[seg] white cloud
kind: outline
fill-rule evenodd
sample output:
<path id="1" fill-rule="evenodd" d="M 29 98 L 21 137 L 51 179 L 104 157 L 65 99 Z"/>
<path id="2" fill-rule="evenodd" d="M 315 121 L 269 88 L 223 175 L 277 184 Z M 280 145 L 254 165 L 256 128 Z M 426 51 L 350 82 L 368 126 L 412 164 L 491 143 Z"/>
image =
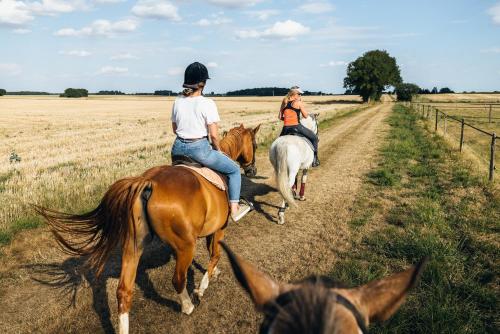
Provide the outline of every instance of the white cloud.
<path id="1" fill-rule="evenodd" d="M 264 0 L 208 0 L 209 3 L 219 6 L 223 7 L 232 8 L 239 8 L 252 6 Z"/>
<path id="2" fill-rule="evenodd" d="M 203 27 L 220 25 L 225 24 L 232 22 L 232 20 L 228 18 L 218 15 L 214 15 L 212 19 L 203 18 L 196 22 L 195 24 Z"/>
<path id="3" fill-rule="evenodd" d="M 19 75 L 22 71 L 22 69 L 20 65 L 13 63 L 0 63 L 0 75 L 10 76 L 14 76 Z"/>
<path id="4" fill-rule="evenodd" d="M 105 66 L 99 70 L 98 74 L 123 74 L 128 73 L 128 68 L 121 67 Z"/>
<path id="5" fill-rule="evenodd" d="M 495 24 L 499 24 L 500 26 L 500 2 L 499 2 L 488 10 L 488 14 L 492 16 L 492 19 Z"/>
<path id="6" fill-rule="evenodd" d="M 181 19 L 178 13 L 178 8 L 170 2 L 163 0 L 139 0 L 136 4 L 131 10 L 133 14 L 139 17 L 149 18 L 156 19 L 164 19 L 172 21 L 180 21 Z"/>
<path id="7" fill-rule="evenodd" d="M 208 64 L 207 62 L 207 67 L 210 68 L 217 68 L 218 66 L 219 65 L 215 62 L 209 62 Z"/>
<path id="8" fill-rule="evenodd" d="M 103 4 L 115 4 L 117 3 L 124 2 L 127 0 L 93 0 L 94 3 Z"/>
<path id="9" fill-rule="evenodd" d="M 43 0 L 40 2 L 34 2 L 28 3 L 28 7 L 33 14 L 38 15 L 54 15 L 62 13 L 68 13 L 80 10 L 84 10 L 89 9 L 89 5 L 83 0 Z"/>
<path id="10" fill-rule="evenodd" d="M 91 55 L 92 55 L 92 53 L 88 51 L 84 50 L 71 50 L 69 51 L 59 51 L 59 54 L 63 55 L 79 57 L 87 57 Z"/>
<path id="11" fill-rule="evenodd" d="M 167 74 L 171 76 L 177 76 L 183 73 L 184 71 L 185 70 L 181 67 L 172 67 L 174 68 L 170 68 L 167 70 Z"/>
<path id="12" fill-rule="evenodd" d="M 324 67 L 330 67 L 343 66 L 347 65 L 347 62 L 343 61 L 331 61 L 325 64 L 322 64 L 319 66 Z"/>
<path id="13" fill-rule="evenodd" d="M 259 19 L 260 20 L 264 21 L 271 17 L 272 16 L 278 15 L 280 12 L 277 10 L 256 10 L 252 11 L 248 11 L 246 12 L 250 17 Z"/>
<path id="14" fill-rule="evenodd" d="M 0 25 L 23 25 L 33 20 L 34 18 L 30 11 L 28 7 L 23 1 L 9 0 L 0 0 Z"/>
<path id="15" fill-rule="evenodd" d="M 31 30 L 30 29 L 22 28 L 16 28 L 18 29 L 13 29 L 12 32 L 16 34 L 26 34 L 31 33 Z"/>
<path id="16" fill-rule="evenodd" d="M 315 14 L 319 14 L 329 12 L 334 10 L 335 8 L 333 5 L 327 2 L 313 2 L 307 3 L 299 7 L 299 10 L 303 11 L 307 13 Z"/>
<path id="17" fill-rule="evenodd" d="M 128 53 L 123 53 L 121 54 L 117 54 L 110 57 L 110 60 L 133 60 L 138 59 L 140 58 L 132 54 Z"/>
<path id="18" fill-rule="evenodd" d="M 121 21 L 111 22 L 107 20 L 98 20 L 94 21 L 91 25 L 84 27 L 78 30 L 71 28 L 64 28 L 59 30 L 54 33 L 57 36 L 65 37 L 72 36 L 101 36 L 110 37 L 114 36 L 118 34 L 131 32 L 136 30 L 138 26 L 138 22 L 130 19 L 122 20 Z"/>
<path id="19" fill-rule="evenodd" d="M 305 26 L 298 22 L 289 20 L 283 22 L 279 21 L 277 22 L 271 27 L 263 31 L 251 30 L 241 30 L 236 32 L 236 36 L 241 39 L 250 38 L 267 38 L 288 39 L 292 39 L 301 35 L 307 34 L 310 30 L 310 28 Z"/>
<path id="20" fill-rule="evenodd" d="M 491 47 L 493 48 L 483 49 L 479 51 L 482 53 L 500 53 L 500 47 Z"/>

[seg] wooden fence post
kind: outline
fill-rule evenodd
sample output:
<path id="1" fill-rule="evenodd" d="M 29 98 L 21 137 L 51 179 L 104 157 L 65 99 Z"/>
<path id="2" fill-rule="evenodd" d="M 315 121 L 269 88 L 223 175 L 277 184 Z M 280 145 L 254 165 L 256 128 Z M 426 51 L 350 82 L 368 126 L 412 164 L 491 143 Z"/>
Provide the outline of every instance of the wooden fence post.
<path id="1" fill-rule="evenodd" d="M 465 125 L 464 120 L 462 117 L 461 123 L 461 127 L 460 144 L 460 151 L 461 153 L 463 149 L 464 137 L 464 127 Z"/>
<path id="2" fill-rule="evenodd" d="M 491 123 L 492 119 L 492 106 L 490 103 L 489 110 L 489 118 L 488 116 L 489 120 L 489 123 Z"/>
<path id="3" fill-rule="evenodd" d="M 436 108 L 435 115 L 435 132 L 437 132 L 438 128 L 438 111 Z"/>
<path id="4" fill-rule="evenodd" d="M 489 176 L 489 181 L 493 181 L 494 177 L 495 165 L 495 151 L 496 139 L 496 135 L 494 132 L 492 135 L 492 138 L 490 150 L 490 157 Z"/>

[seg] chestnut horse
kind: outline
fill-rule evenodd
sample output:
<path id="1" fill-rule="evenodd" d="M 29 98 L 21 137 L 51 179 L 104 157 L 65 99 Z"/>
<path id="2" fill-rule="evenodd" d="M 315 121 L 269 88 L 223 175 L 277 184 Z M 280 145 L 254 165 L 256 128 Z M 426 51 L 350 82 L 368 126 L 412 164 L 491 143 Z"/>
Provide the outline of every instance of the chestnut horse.
<path id="1" fill-rule="evenodd" d="M 251 264 L 242 259 L 231 251 L 228 246 L 221 242 L 227 253 L 236 278 L 250 296 L 258 309 L 264 313 L 264 319 L 260 329 L 260 334 L 271 333 L 276 334 L 309 333 L 367 334 L 369 323 L 375 321 L 384 321 L 394 314 L 403 303 L 409 290 L 416 285 L 427 261 L 426 257 L 415 266 L 403 272 L 354 288 L 340 288 L 328 278 L 313 277 L 294 284 L 285 284 L 277 282 Z"/>
<path id="2" fill-rule="evenodd" d="M 113 249 L 119 245 L 122 250 L 122 263 L 117 295 L 120 333 L 127 334 L 129 329 L 128 313 L 131 307 L 132 295 L 139 260 L 145 246 L 154 234 L 169 245 L 176 254 L 176 265 L 172 283 L 179 297 L 183 314 L 190 314 L 195 308 L 186 289 L 187 271 L 193 260 L 197 238 L 206 237 L 206 243 L 210 258 L 207 269 L 198 288 L 194 291 L 201 297 L 213 275 L 218 275 L 217 263 L 220 257 L 219 241 L 223 238 L 229 215 L 229 204 L 226 191 L 220 190 L 201 176 L 187 168 L 180 166 L 158 166 L 150 169 L 140 176 L 121 179 L 110 186 L 96 209 L 84 214 L 68 214 L 40 207 L 35 208 L 45 219 L 60 246 L 69 254 L 88 257 L 87 264 L 100 274 Z M 246 129 L 242 125 L 230 130 L 220 143 L 222 151 L 239 163 L 247 175 L 254 176 L 256 172 L 255 161 L 256 142 L 255 137 L 260 125 L 253 129 Z"/>

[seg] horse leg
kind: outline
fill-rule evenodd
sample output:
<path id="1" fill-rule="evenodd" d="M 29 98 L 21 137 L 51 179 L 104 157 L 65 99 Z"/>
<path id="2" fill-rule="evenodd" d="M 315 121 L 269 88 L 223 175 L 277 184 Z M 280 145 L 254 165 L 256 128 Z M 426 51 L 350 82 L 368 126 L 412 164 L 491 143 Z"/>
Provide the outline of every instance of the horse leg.
<path id="1" fill-rule="evenodd" d="M 292 192 L 295 199 L 299 199 L 299 196 L 297 194 L 298 178 L 298 172 L 297 175 L 296 175 L 294 183 L 292 187 Z"/>
<path id="2" fill-rule="evenodd" d="M 134 244 L 134 241 L 130 238 L 125 244 L 122 256 L 122 265 L 120 279 L 116 294 L 117 295 L 119 319 L 119 334 L 129 334 L 129 317 L 128 315 L 131 307 L 133 287 L 134 287 L 138 263 L 143 250 L 142 245 L 142 241 L 137 243 L 137 249 Z"/>
<path id="3" fill-rule="evenodd" d="M 278 215 L 278 223 L 279 225 L 283 225 L 285 222 L 285 211 L 287 207 L 287 204 L 285 200 L 283 199 L 281 207 L 279 208 Z"/>
<path id="4" fill-rule="evenodd" d="M 192 262 L 194 256 L 195 242 L 193 241 L 188 244 L 184 247 L 176 250 L 177 257 L 175 271 L 172 280 L 175 289 L 178 294 L 181 306 L 182 312 L 188 315 L 191 314 L 194 309 L 192 302 L 186 288 L 187 276 L 187 271 Z"/>
<path id="5" fill-rule="evenodd" d="M 210 258 L 207 270 L 204 275 L 198 289 L 195 289 L 195 293 L 197 294 L 199 298 L 203 297 L 204 292 L 208 287 L 210 279 L 217 278 L 221 271 L 216 267 L 220 258 L 220 250 L 219 241 L 223 239 L 224 235 L 224 230 L 217 230 L 213 235 L 206 237 L 207 248 L 209 252 Z"/>
<path id="6" fill-rule="evenodd" d="M 308 171 L 306 168 L 303 172 L 301 182 L 301 186 L 299 194 L 300 197 L 299 200 L 304 201 L 306 200 L 305 195 L 305 187 L 307 179 L 307 175 Z"/>

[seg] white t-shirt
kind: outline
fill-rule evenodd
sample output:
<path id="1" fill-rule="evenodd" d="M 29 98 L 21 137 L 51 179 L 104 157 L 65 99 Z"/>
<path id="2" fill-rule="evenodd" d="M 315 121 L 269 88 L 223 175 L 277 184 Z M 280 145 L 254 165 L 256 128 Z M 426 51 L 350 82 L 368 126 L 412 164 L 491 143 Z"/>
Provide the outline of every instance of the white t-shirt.
<path id="1" fill-rule="evenodd" d="M 220 120 L 217 107 L 214 101 L 203 96 L 190 97 L 178 96 L 173 105 L 171 119 L 177 126 L 176 135 L 185 139 L 194 139 L 204 137 L 208 135 L 207 125 L 221 121 Z"/>

